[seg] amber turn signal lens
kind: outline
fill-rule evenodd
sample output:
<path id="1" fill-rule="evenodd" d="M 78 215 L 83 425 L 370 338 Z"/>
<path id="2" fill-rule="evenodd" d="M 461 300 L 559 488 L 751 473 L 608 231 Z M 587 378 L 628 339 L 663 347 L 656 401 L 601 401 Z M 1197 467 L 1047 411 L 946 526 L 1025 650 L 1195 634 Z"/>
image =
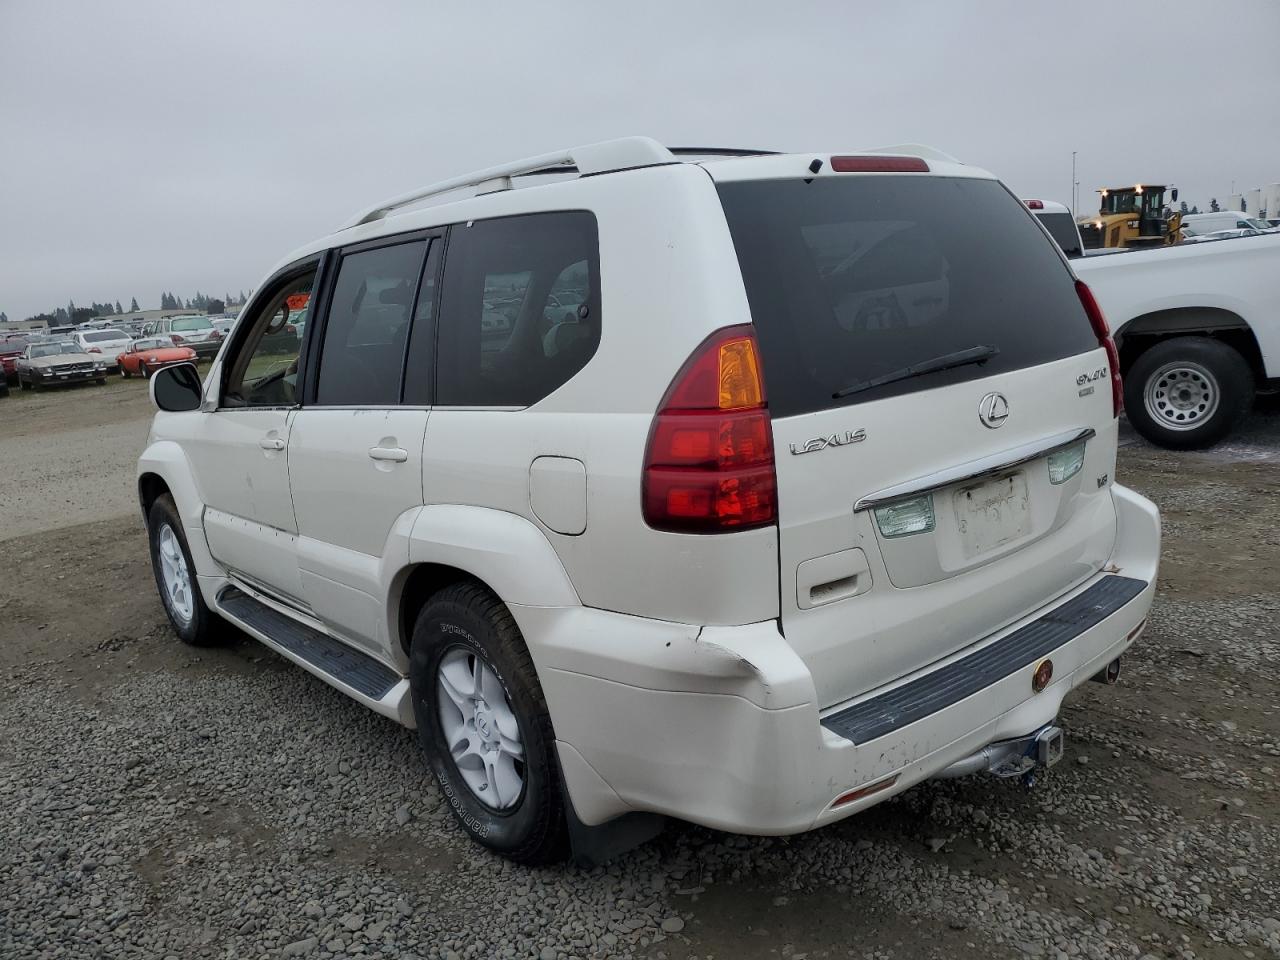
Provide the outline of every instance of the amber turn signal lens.
<path id="1" fill-rule="evenodd" d="M 1037 666 L 1033 674 L 1032 681 L 1033 692 L 1038 693 L 1044 690 L 1052 679 L 1053 671 L 1053 664 L 1051 660 L 1046 659 Z"/>
<path id="2" fill-rule="evenodd" d="M 718 405 L 721 410 L 759 407 L 764 401 L 761 376 L 753 337 L 743 337 L 720 344 L 718 354 Z"/>

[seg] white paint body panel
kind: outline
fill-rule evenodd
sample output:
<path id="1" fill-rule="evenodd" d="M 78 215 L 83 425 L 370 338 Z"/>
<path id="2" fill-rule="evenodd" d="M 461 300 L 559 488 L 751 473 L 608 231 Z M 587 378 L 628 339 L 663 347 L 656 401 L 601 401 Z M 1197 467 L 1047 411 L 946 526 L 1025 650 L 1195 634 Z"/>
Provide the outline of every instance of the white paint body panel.
<path id="1" fill-rule="evenodd" d="M 428 416 L 426 409 L 405 408 L 388 410 L 316 407 L 297 411 L 292 424 L 288 449 L 293 501 L 299 537 L 297 549 L 302 595 L 313 612 L 336 633 L 368 651 L 389 655 L 389 644 L 380 628 L 387 592 L 381 577 L 381 564 L 393 547 L 391 533 L 401 515 L 422 505 L 422 451 Z M 404 452 L 406 460 L 373 459 L 372 450 Z M 407 551 L 394 557 L 400 566 L 407 562 Z"/>
<path id="2" fill-rule="evenodd" d="M 1164 311 L 1191 308 L 1208 308 L 1227 311 L 1240 317 L 1252 331 L 1258 343 L 1268 378 L 1280 377 L 1280 235 L 1265 235 L 1130 252 L 1114 257 L 1085 258 L 1072 263 L 1075 271 L 1094 293 L 1113 331 L 1122 338 L 1127 324 L 1140 317 Z"/>
<path id="3" fill-rule="evenodd" d="M 191 463 L 206 510 L 204 525 L 211 554 L 228 568 L 244 574 L 291 599 L 301 597 L 296 554 L 296 527 L 289 485 L 287 442 L 293 409 L 263 408 L 180 414 L 191 431 L 180 441 Z"/>

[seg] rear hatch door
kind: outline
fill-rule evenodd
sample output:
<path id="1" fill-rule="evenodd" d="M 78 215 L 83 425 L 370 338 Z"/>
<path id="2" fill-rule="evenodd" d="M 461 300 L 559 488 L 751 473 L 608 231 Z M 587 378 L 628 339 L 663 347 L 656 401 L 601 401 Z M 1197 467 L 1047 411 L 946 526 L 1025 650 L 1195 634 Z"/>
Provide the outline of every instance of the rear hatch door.
<path id="1" fill-rule="evenodd" d="M 1062 256 L 1023 206 L 996 179 L 960 173 L 838 174 L 763 179 L 717 178 L 760 345 L 777 460 L 782 627 L 786 638 L 811 668 L 823 707 L 842 702 L 954 653 L 1047 603 L 1100 569 L 1112 551 L 1116 521 L 1108 485 L 1114 470 L 1115 422 L 1106 360 Z"/>

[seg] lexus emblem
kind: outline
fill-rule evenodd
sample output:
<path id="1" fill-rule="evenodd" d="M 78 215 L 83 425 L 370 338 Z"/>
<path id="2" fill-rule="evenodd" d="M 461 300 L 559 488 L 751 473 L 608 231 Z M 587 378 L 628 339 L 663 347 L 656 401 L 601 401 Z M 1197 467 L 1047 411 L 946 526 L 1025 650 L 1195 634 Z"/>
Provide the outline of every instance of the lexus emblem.
<path id="1" fill-rule="evenodd" d="M 1009 403 L 1003 394 L 996 392 L 991 392 L 982 397 L 979 406 L 979 419 L 986 428 L 995 429 L 1003 425 L 1009 416 Z"/>

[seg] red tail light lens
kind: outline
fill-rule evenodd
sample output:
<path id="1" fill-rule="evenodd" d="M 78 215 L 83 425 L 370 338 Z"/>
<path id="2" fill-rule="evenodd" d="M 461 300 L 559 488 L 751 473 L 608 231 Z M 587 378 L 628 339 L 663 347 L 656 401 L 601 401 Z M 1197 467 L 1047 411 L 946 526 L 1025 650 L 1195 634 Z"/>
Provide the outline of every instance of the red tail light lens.
<path id="1" fill-rule="evenodd" d="M 100 348 L 92 347 L 93 348 L 88 348 L 87 353 L 95 353 L 99 354 L 102 352 Z"/>
<path id="2" fill-rule="evenodd" d="M 179 345 L 185 342 L 184 338 L 178 334 L 170 334 L 171 341 L 176 345 Z"/>
<path id="3" fill-rule="evenodd" d="M 1084 282 L 1077 280 L 1075 284 L 1078 295 L 1100 344 L 1106 351 L 1110 371 L 1113 405 L 1113 415 L 1118 417 L 1123 408 L 1123 389 L 1118 350 L 1102 311 L 1090 289 Z"/>
<path id="4" fill-rule="evenodd" d="M 1032 210 L 1044 210 L 1044 205 L 1041 200 L 1033 199 L 1029 199 L 1024 202 L 1028 208 Z"/>
<path id="5" fill-rule="evenodd" d="M 772 437 L 757 342 L 750 324 L 720 329 L 700 345 L 673 380 L 655 416 L 646 451 L 642 482 L 642 509 L 646 522 L 657 530 L 687 533 L 724 533 L 765 526 L 775 522 L 777 497 Z"/>
<path id="6" fill-rule="evenodd" d="M 869 155 L 865 156 L 832 156 L 831 167 L 834 172 L 853 172 L 857 173 L 880 172 L 916 172 L 929 173 L 930 169 L 927 162 L 920 157 L 900 156 L 886 156 Z"/>

